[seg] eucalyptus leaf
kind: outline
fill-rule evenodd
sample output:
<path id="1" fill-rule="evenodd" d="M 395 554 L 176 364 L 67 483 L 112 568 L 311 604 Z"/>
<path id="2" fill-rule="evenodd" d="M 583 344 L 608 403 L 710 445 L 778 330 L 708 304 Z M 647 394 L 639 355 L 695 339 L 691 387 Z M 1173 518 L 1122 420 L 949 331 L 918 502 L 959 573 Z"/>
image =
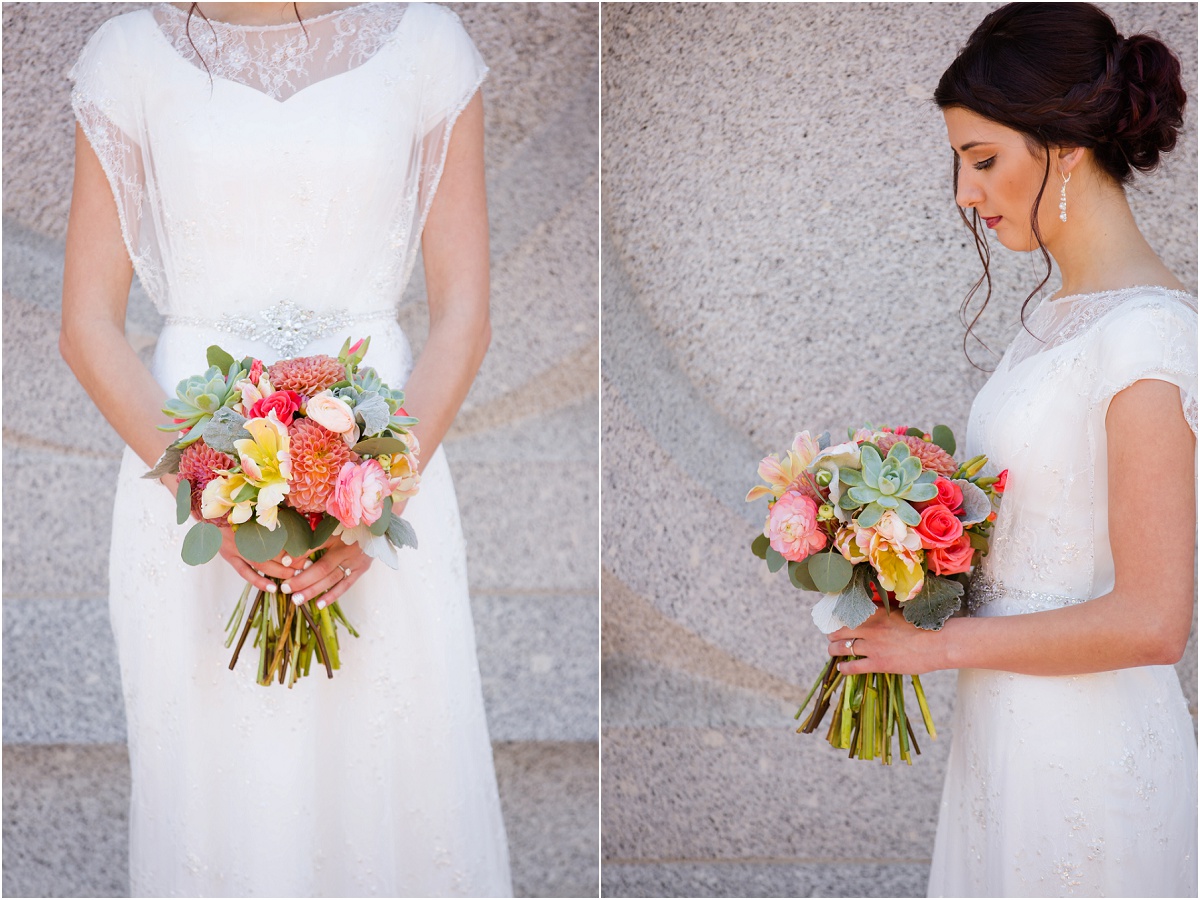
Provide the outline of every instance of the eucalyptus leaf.
<path id="1" fill-rule="evenodd" d="M 323 545 L 332 535 L 339 523 L 335 517 L 326 514 L 318 524 L 312 533 L 310 544 L 310 549 L 316 549 Z"/>
<path id="2" fill-rule="evenodd" d="M 375 437 L 359 441 L 353 448 L 354 452 L 362 456 L 378 456 L 382 454 L 394 455 L 407 452 L 407 445 L 395 438 L 381 437 Z"/>
<path id="3" fill-rule="evenodd" d="M 191 482 L 187 479 L 180 479 L 177 486 L 176 493 L 176 505 L 177 523 L 182 525 L 189 518 L 191 509 Z"/>
<path id="4" fill-rule="evenodd" d="M 228 407 L 223 407 L 215 412 L 212 417 L 204 426 L 202 435 L 207 445 L 220 452 L 237 457 L 237 451 L 233 441 L 251 439 L 250 433 L 243 427 L 247 419 Z"/>
<path id="5" fill-rule="evenodd" d="M 398 516 L 393 516 L 387 530 L 387 539 L 398 549 L 408 546 L 416 549 L 418 545 L 415 531 L 407 521 Z"/>
<path id="6" fill-rule="evenodd" d="M 752 542 L 751 547 L 752 553 L 757 557 L 764 560 L 766 559 L 766 552 L 769 547 L 769 538 L 763 534 L 759 534 Z"/>
<path id="7" fill-rule="evenodd" d="M 808 571 L 807 559 L 799 561 L 790 561 L 788 564 L 788 571 L 789 579 L 794 587 L 798 589 L 813 592 L 819 592 Z"/>
<path id="8" fill-rule="evenodd" d="M 784 565 L 786 561 L 782 555 L 772 547 L 768 547 L 766 554 L 766 559 L 769 571 L 772 573 L 778 572 Z"/>
<path id="9" fill-rule="evenodd" d="M 213 558 L 220 549 L 222 542 L 221 529 L 209 522 L 197 522 L 189 531 L 185 537 L 182 548 L 182 557 L 185 563 L 194 566 L 204 564 Z"/>
<path id="10" fill-rule="evenodd" d="M 921 629 L 935 631 L 941 630 L 945 622 L 961 605 L 963 587 L 959 582 L 927 573 L 921 589 L 916 596 L 903 605 L 904 619 Z"/>
<path id="11" fill-rule="evenodd" d="M 310 542 L 312 531 L 306 518 L 291 508 L 282 505 L 277 509 L 278 521 L 287 532 L 287 537 L 284 547 L 284 551 L 295 559 L 306 555 L 310 548 Z"/>
<path id="12" fill-rule="evenodd" d="M 232 356 L 217 345 L 210 345 L 207 350 L 207 361 L 210 367 L 216 367 L 223 373 L 236 363 Z"/>
<path id="13" fill-rule="evenodd" d="M 273 530 L 267 528 L 256 521 L 252 520 L 241 524 L 235 532 L 235 542 L 239 553 L 247 560 L 253 562 L 265 562 L 277 556 L 283 551 L 288 535 L 286 527 L 277 527 Z"/>
<path id="14" fill-rule="evenodd" d="M 171 444 L 166 450 L 153 469 L 141 477 L 148 479 L 157 479 L 169 474 L 174 474 L 178 472 L 180 459 L 183 451 Z"/>
<path id="15" fill-rule="evenodd" d="M 944 450 L 948 454 L 953 456 L 956 450 L 956 443 L 954 435 L 951 429 L 945 425 L 935 425 L 931 432 L 932 443 Z"/>
<path id="16" fill-rule="evenodd" d="M 810 556 L 806 561 L 809 576 L 817 589 L 826 594 L 838 594 L 850 583 L 854 570 L 854 566 L 837 551 L 827 551 Z"/>
<path id="17" fill-rule="evenodd" d="M 867 565 L 859 565 L 855 569 L 852 579 L 839 594 L 832 613 L 849 628 L 856 628 L 865 622 L 875 612 L 876 607 L 871 598 L 867 584 Z"/>
<path id="18" fill-rule="evenodd" d="M 972 531 L 966 531 L 970 544 L 974 549 L 986 553 L 989 548 L 989 539 L 985 536 Z"/>
<path id="19" fill-rule="evenodd" d="M 380 516 L 369 528 L 370 533 L 375 536 L 382 536 L 386 534 L 391 521 L 392 515 L 393 501 L 390 496 L 385 498 L 383 510 Z"/>

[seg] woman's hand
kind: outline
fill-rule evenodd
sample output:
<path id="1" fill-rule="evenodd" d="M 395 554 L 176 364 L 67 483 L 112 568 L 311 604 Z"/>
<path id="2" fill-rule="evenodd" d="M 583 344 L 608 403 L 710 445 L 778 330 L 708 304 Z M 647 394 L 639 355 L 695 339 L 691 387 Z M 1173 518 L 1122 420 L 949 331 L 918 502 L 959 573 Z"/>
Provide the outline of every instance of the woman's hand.
<path id="1" fill-rule="evenodd" d="M 286 558 L 291 563 L 290 557 L 282 555 L 273 560 L 257 563 L 249 562 L 237 551 L 233 530 L 228 527 L 221 527 L 222 543 L 219 553 L 226 560 L 239 576 L 256 588 L 273 594 L 278 588 L 277 581 L 273 579 L 283 580 L 293 575 L 294 569 L 281 561 Z"/>
<path id="2" fill-rule="evenodd" d="M 863 658 L 838 662 L 838 670 L 846 675 L 875 672 L 918 675 L 946 667 L 942 650 L 942 633 L 919 629 L 907 621 L 900 610 L 894 607 L 889 612 L 879 607 L 862 625 L 854 629 L 841 628 L 829 635 L 828 653 L 834 657 L 854 655 Z M 949 620 L 946 627 L 951 626 L 954 620 Z M 852 648 L 846 645 L 852 641 Z"/>
<path id="3" fill-rule="evenodd" d="M 357 543 L 345 544 L 338 535 L 326 542 L 324 555 L 316 563 L 309 559 L 293 560 L 285 555 L 280 558 L 280 564 L 286 573 L 280 589 L 299 605 L 316 598 L 318 608 L 322 609 L 334 602 L 367 570 L 373 561 Z"/>

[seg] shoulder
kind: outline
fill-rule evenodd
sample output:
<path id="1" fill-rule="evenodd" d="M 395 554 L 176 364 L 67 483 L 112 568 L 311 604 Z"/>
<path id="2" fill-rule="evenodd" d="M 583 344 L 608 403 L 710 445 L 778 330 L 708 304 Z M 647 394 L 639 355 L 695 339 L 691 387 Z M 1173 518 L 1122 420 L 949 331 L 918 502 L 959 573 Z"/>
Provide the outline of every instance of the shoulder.
<path id="1" fill-rule="evenodd" d="M 151 9 L 144 8 L 117 15 L 106 20 L 88 37 L 70 74 L 73 81 L 85 68 L 100 65 L 111 66 L 136 64 L 141 56 L 139 42 L 143 40 L 148 28 L 156 27 Z"/>
<path id="2" fill-rule="evenodd" d="M 416 23 L 434 28 L 455 29 L 462 29 L 461 18 L 452 10 L 437 3 L 410 3 L 405 14 Z"/>
<path id="3" fill-rule="evenodd" d="M 1102 383 L 1108 391 L 1121 388 L 1141 378 L 1171 375 L 1171 381 L 1194 379 L 1197 366 L 1197 318 L 1195 298 L 1183 292 L 1147 287 L 1133 292 L 1096 323 L 1091 357 L 1098 366 Z"/>
<path id="4" fill-rule="evenodd" d="M 1097 322 L 1097 332 L 1101 339 L 1110 342 L 1120 342 L 1128 338 L 1127 329 L 1162 331 L 1168 329 L 1178 332 L 1177 337 L 1184 338 L 1194 344 L 1197 318 L 1197 302 L 1195 297 L 1185 292 L 1158 287 L 1131 288 Z"/>

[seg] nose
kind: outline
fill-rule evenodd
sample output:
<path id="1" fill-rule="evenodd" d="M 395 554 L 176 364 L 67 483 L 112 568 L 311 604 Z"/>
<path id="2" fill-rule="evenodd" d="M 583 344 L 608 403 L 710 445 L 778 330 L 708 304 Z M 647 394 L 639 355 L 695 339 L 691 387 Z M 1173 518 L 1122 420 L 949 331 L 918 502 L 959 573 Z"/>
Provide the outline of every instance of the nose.
<path id="1" fill-rule="evenodd" d="M 973 175 L 970 166 L 959 169 L 956 196 L 956 204 L 963 208 L 971 208 L 979 205 L 983 196 L 981 188 Z"/>

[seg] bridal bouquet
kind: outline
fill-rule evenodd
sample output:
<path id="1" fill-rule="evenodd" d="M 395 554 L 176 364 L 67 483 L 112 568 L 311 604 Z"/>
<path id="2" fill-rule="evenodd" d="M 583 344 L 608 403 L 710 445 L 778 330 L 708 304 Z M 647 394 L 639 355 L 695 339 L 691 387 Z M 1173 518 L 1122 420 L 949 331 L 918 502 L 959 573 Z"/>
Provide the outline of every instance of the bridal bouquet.
<path id="1" fill-rule="evenodd" d="M 851 428 L 847 442 L 831 446 L 828 432 L 815 439 L 806 431 L 798 434 L 784 459 L 772 454 L 762 461 L 757 472 L 766 483 L 750 489 L 747 501 L 769 496 L 769 511 L 762 535 L 755 538 L 751 549 L 773 573 L 785 568 L 794 587 L 824 594 L 811 613 L 823 633 L 860 625 L 881 605 L 889 615 L 894 605 L 916 627 L 937 631 L 959 609 L 969 570 L 987 551 L 994 510 L 1005 487 L 1007 470 L 996 477 L 980 476 L 987 458 L 979 455 L 960 464 L 953 458 L 956 448 L 951 429 L 937 425 L 929 434 L 918 428 Z M 796 715 L 797 720 L 815 696 L 816 705 L 797 731 L 813 733 L 831 706 L 834 710 L 827 734 L 829 743 L 857 758 L 892 761 L 893 734 L 898 738 L 900 758 L 911 765 L 911 753 L 921 753 L 904 707 L 903 676 L 890 674 L 842 675 L 831 657 Z M 927 732 L 936 739 L 936 732 L 918 675 L 910 678 Z"/>
<path id="2" fill-rule="evenodd" d="M 237 551 L 249 562 L 266 562 L 285 552 L 293 558 L 319 559 L 327 542 L 338 535 L 345 544 L 357 542 L 368 555 L 396 567 L 395 549 L 417 545 L 415 532 L 392 508 L 418 492 L 418 443 L 410 428 L 418 421 L 405 413 L 403 393 L 389 388 L 371 367 L 360 367 L 370 339 L 344 345 L 336 358 L 323 355 L 281 360 L 267 367 L 250 356 L 239 361 L 216 345 L 207 350 L 208 371 L 180 381 L 176 395 L 162 409 L 174 422 L 159 429 L 181 433 L 146 478 L 178 473 L 177 514 L 181 525 L 192 515 L 198 519 L 184 539 L 181 556 L 190 566 L 209 562 L 222 546 L 222 529 L 232 529 Z M 227 648 L 241 631 L 230 665 L 233 670 L 250 630 L 259 651 L 258 684 L 289 683 L 309 672 L 314 655 L 331 679 L 339 661 L 338 624 L 358 637 L 338 604 L 294 605 L 284 593 L 259 591 L 246 613 L 252 585 L 247 584 L 227 625 Z"/>

